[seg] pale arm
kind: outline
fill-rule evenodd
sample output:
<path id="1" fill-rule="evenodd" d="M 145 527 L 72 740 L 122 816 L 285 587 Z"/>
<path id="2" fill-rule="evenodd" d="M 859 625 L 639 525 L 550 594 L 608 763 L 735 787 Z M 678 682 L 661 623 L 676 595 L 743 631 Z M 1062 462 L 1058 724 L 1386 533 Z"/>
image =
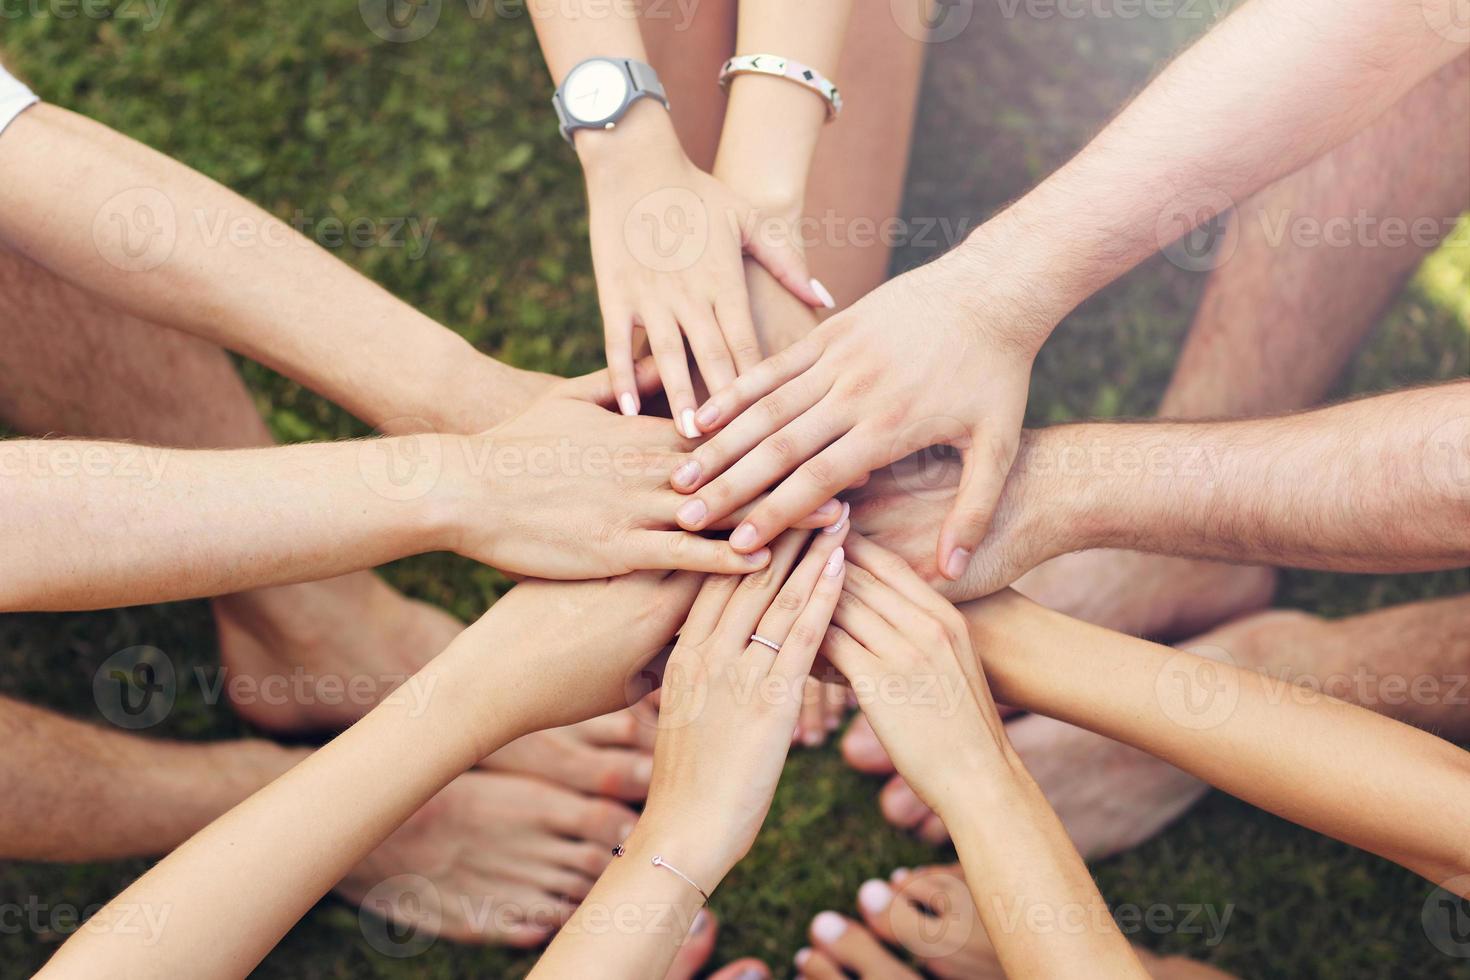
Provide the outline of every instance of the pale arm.
<path id="1" fill-rule="evenodd" d="M 537 374 L 515 370 L 477 352 L 468 342 L 387 292 L 275 217 L 207 177 L 97 122 L 43 103 L 22 113 L 0 139 L 0 167 L 10 176 L 0 188 L 0 244 L 15 249 L 67 281 L 134 315 L 217 343 L 290 376 L 369 423 L 403 431 L 419 418 L 440 431 L 478 432 L 517 412 L 547 381 Z"/>

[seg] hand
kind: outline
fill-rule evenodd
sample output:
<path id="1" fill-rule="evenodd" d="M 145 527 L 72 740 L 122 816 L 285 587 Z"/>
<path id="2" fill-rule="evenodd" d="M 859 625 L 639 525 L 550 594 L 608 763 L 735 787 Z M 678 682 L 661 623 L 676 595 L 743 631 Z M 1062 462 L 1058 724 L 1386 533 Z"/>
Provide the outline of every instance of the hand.
<path id="1" fill-rule="evenodd" d="M 631 851 L 654 848 L 709 893 L 749 849 L 768 811 L 785 760 L 801 704 L 801 693 L 842 587 L 845 528 L 834 534 L 815 534 L 799 565 L 796 560 L 808 534 L 791 532 L 774 542 L 771 566 L 746 578 L 710 577 L 704 582 L 665 670 L 650 796 Z M 778 652 L 749 639 L 754 633 L 780 644 Z"/>
<path id="2" fill-rule="evenodd" d="M 965 452 L 965 466 L 957 498 L 939 530 L 936 563 L 947 578 L 959 579 L 989 524 L 1019 442 L 1037 335 L 1034 317 L 1018 302 L 983 305 L 973 314 L 964 281 L 939 262 L 893 280 L 713 396 L 695 416 L 702 431 L 718 433 L 692 454 L 697 465 L 675 489 L 697 495 L 707 508 L 704 522 L 720 519 L 786 478 L 731 536 L 731 546 L 742 552 L 761 547 L 800 515 L 874 471 L 917 450 L 937 444 L 952 444 Z M 679 522 L 692 531 L 706 524 Z"/>
<path id="3" fill-rule="evenodd" d="M 1005 737 L 1003 725 L 979 662 L 972 647 L 965 618 L 951 604 L 922 581 L 901 558 L 854 534 L 849 541 L 850 562 L 842 596 L 822 649 L 828 660 L 848 678 L 863 711 L 893 762 L 917 795 L 937 813 L 953 798 L 953 790 L 1019 764 Z"/>
<path id="4" fill-rule="evenodd" d="M 561 384 L 510 421 L 480 435 L 450 442 L 444 460 L 452 515 L 449 546 L 458 553 L 515 574 L 554 579 L 600 578 L 643 569 L 685 569 L 738 575 L 762 567 L 770 555 L 767 548 L 748 555 L 735 554 L 724 543 L 677 529 L 669 515 L 682 498 L 668 488 L 669 476 L 691 445 L 653 418 L 623 418 L 595 404 L 607 393 L 607 376 L 598 373 Z M 806 524 L 810 527 L 831 524 L 841 510 L 835 500 Z M 652 381 L 651 363 L 644 362 L 642 372 L 645 383 Z"/>
<path id="5" fill-rule="evenodd" d="M 1022 443 L 987 532 L 963 576 L 953 582 L 943 577 L 934 558 L 933 540 L 958 491 L 962 471 L 958 460 L 926 451 L 903 459 L 875 473 L 867 485 L 846 495 L 855 529 L 870 541 L 900 556 L 947 600 L 958 603 L 986 596 L 1011 584 L 1045 560 L 1081 546 L 1081 540 L 1073 537 L 1079 515 L 1065 505 L 1068 499 L 1047 476 L 1045 467 L 1033 465 L 1035 452 L 1044 451 L 1045 432 L 1024 431 Z"/>
<path id="6" fill-rule="evenodd" d="M 641 404 L 634 376 L 634 328 L 641 327 L 647 337 L 676 425 L 684 436 L 698 438 L 693 419 L 696 402 L 685 351 L 686 338 L 700 372 L 712 392 L 726 386 L 760 362 L 761 350 L 753 327 L 742 267 L 742 253 L 747 251 L 795 295 L 812 306 L 824 305 L 824 297 L 814 289 L 800 253 L 788 241 L 754 234 L 759 219 L 748 203 L 723 183 L 694 166 L 684 154 L 666 119 L 635 111 L 615 132 L 586 146 L 579 142 L 587 177 L 591 247 L 605 332 L 607 359 L 619 408 L 626 415 L 637 415 Z"/>

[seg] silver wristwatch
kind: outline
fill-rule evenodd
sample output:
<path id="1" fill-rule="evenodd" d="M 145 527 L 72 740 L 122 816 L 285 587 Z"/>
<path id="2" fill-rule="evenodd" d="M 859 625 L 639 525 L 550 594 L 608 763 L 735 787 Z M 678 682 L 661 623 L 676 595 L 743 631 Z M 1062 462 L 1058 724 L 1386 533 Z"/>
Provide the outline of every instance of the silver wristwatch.
<path id="1" fill-rule="evenodd" d="M 667 109 L 668 101 L 663 88 L 653 68 L 645 63 L 633 60 L 596 57 L 582 61 L 571 70 L 552 98 L 553 106 L 558 118 L 561 134 L 571 144 L 573 131 L 580 129 L 611 129 L 636 100 L 647 97 L 655 99 Z"/>

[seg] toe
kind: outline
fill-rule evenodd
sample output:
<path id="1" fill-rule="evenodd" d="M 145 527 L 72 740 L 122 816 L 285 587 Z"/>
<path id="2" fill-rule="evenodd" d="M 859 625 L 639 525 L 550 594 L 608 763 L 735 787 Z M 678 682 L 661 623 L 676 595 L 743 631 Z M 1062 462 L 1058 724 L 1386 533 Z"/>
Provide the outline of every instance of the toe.
<path id="1" fill-rule="evenodd" d="M 861 772 L 885 775 L 894 772 L 894 766 L 878 739 L 866 717 L 860 713 L 856 716 L 842 740 L 842 754 L 849 765 Z"/>
<path id="2" fill-rule="evenodd" d="M 817 914 L 808 930 L 816 951 L 825 955 L 843 968 L 867 980 L 920 980 L 917 974 L 907 968 L 863 926 L 834 912 L 828 911 Z"/>
<path id="3" fill-rule="evenodd" d="M 847 980 L 847 976 L 839 966 L 826 954 L 810 949 L 802 949 L 796 954 L 795 961 L 799 976 L 805 980 Z"/>
<path id="4" fill-rule="evenodd" d="M 916 828 L 928 817 L 932 816 L 932 812 L 917 796 L 902 778 L 896 776 L 886 784 L 881 793 L 879 802 L 881 810 L 887 820 L 896 826 L 906 829 Z"/>
<path id="5" fill-rule="evenodd" d="M 937 815 L 930 815 L 921 822 L 918 832 L 919 838 L 926 843 L 936 846 L 941 846 L 949 842 L 950 835 L 942 821 Z"/>
<path id="6" fill-rule="evenodd" d="M 755 959 L 747 958 L 727 965 L 709 977 L 709 980 L 769 980 L 770 972 L 763 962 Z"/>
<path id="7" fill-rule="evenodd" d="M 889 943 L 901 945 L 914 955 L 928 962 L 944 961 L 960 951 L 977 943 L 988 946 L 970 894 L 958 869 L 935 867 L 913 872 L 896 872 L 889 883 L 875 880 L 865 883 L 859 891 L 858 904 L 865 920 L 874 933 Z"/>
<path id="8" fill-rule="evenodd" d="M 625 801 L 638 802 L 646 799 L 653 772 L 653 759 L 651 753 L 622 749 L 598 749 L 589 753 L 589 763 L 596 773 L 595 781 L 600 795 Z"/>
<path id="9" fill-rule="evenodd" d="M 709 959 L 715 944 L 718 928 L 714 915 L 706 909 L 700 909 L 692 923 L 687 936 L 677 952 L 674 960 L 665 976 L 665 980 L 691 980 Z"/>

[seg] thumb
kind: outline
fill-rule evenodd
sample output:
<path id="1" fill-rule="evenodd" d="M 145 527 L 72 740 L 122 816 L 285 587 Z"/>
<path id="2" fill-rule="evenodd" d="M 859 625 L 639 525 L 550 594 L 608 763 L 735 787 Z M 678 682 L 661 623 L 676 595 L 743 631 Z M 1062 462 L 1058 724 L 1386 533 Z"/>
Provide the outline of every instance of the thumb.
<path id="1" fill-rule="evenodd" d="M 973 432 L 965 456 L 960 486 L 954 503 L 940 530 L 937 559 L 939 571 L 949 580 L 957 580 L 966 573 L 974 553 L 989 527 L 1019 447 L 1019 432 L 996 432 L 992 426 Z"/>
<path id="2" fill-rule="evenodd" d="M 557 395 L 590 402 L 613 411 L 618 410 L 613 380 L 609 369 L 603 369 L 565 381 L 555 389 Z M 657 392 L 661 386 L 654 358 L 646 357 L 634 364 L 634 381 L 639 395 L 648 396 Z"/>
<path id="3" fill-rule="evenodd" d="M 785 223 L 772 220 L 762 221 L 757 213 L 752 213 L 744 224 L 746 230 L 742 237 L 744 250 L 791 293 L 810 307 L 834 309 L 836 304 L 832 296 L 822 284 L 811 276 L 803 253 L 794 238 L 794 232 Z"/>

